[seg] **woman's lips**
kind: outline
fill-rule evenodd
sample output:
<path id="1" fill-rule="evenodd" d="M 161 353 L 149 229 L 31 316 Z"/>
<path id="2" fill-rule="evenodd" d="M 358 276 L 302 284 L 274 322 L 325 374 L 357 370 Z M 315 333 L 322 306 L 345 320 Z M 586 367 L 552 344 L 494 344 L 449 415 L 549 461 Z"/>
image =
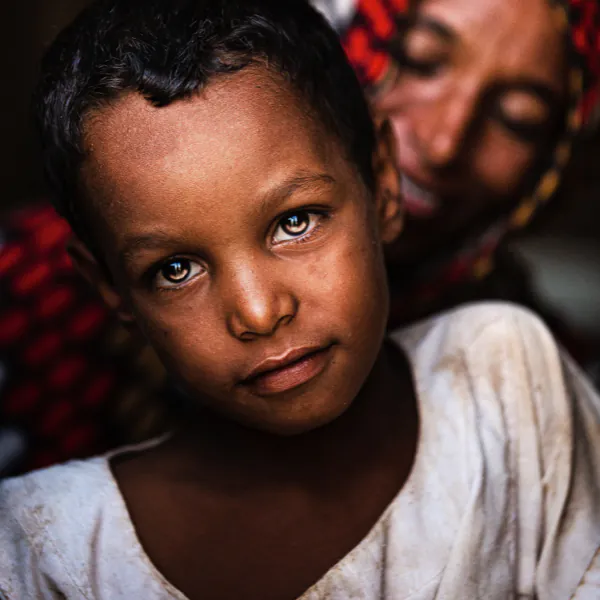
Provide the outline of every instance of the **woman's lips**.
<path id="1" fill-rule="evenodd" d="M 437 195 L 418 184 L 412 179 L 403 173 L 401 173 L 401 192 L 406 212 L 411 217 L 426 219 L 435 217 L 439 212 L 441 208 L 441 201 Z"/>
<path id="2" fill-rule="evenodd" d="M 326 347 L 295 350 L 287 353 L 280 359 L 269 359 L 260 365 L 246 378 L 242 381 L 243 385 L 249 388 L 258 395 L 267 396 L 279 394 L 289 391 L 302 385 L 313 379 L 323 372 L 329 363 L 332 351 L 332 345 Z"/>

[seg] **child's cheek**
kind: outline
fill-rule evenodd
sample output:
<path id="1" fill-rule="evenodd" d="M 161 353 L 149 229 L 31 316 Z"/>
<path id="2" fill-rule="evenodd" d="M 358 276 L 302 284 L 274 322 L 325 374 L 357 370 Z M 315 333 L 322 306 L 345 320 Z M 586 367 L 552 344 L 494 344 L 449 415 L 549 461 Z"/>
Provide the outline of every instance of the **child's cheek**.
<path id="1" fill-rule="evenodd" d="M 307 267 L 307 275 L 311 282 L 310 289 L 305 290 L 304 298 L 300 298 L 302 304 L 319 314 L 325 311 L 332 320 L 342 326 L 354 329 L 363 325 L 367 327 L 379 327 L 379 322 L 387 318 L 387 288 L 384 265 L 380 246 L 370 229 L 363 226 L 348 229 L 332 243 L 326 246 L 323 251 L 310 258 Z"/>
<path id="2" fill-rule="evenodd" d="M 162 306 L 157 308 L 145 306 L 139 311 L 139 325 L 145 337 L 155 350 L 168 371 L 183 381 L 197 381 L 204 374 L 210 373 L 210 386 L 218 387 L 228 384 L 229 380 L 223 366 L 223 361 L 219 358 L 228 355 L 227 340 L 218 326 L 219 320 L 215 317 L 213 308 L 209 306 L 198 307 L 192 297 L 189 301 L 178 301 L 176 310 L 165 310 Z"/>

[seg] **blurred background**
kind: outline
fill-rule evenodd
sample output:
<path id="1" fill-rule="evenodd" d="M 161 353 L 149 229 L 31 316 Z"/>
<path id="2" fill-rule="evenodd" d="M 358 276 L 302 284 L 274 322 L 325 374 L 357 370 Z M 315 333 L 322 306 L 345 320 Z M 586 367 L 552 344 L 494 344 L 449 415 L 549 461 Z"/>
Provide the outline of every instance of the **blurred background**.
<path id="1" fill-rule="evenodd" d="M 26 0 L 2 3 L 0 18 L 0 67 L 3 77 L 0 95 L 0 118 L 3 143 L 0 149 L 0 376 L 0 476 L 46 466 L 75 457 L 89 455 L 128 441 L 141 440 L 161 431 L 166 425 L 162 404 L 154 397 L 163 382 L 162 369 L 140 341 L 129 337 L 102 307 L 98 298 L 83 286 L 72 270 L 64 250 L 69 230 L 51 209 L 47 201 L 36 138 L 31 122 L 30 97 L 38 75 L 38 63 L 45 49 L 55 36 L 86 4 L 85 0 Z"/>
<path id="2" fill-rule="evenodd" d="M 0 183 L 2 191 L 1 210 L 21 205 L 43 194 L 43 182 L 30 121 L 29 98 L 37 76 L 37 64 L 44 49 L 62 27 L 71 20 L 86 3 L 82 0 L 25 0 L 20 2 L 4 2 L 0 11 L 1 44 L 0 61 L 3 77 L 0 95 L 0 115 L 2 136 L 5 141 L 0 152 Z"/>
<path id="3" fill-rule="evenodd" d="M 3 4 L 0 22 L 2 46 L 0 65 L 4 80 L 0 94 L 0 116 L 3 144 L 0 148 L 0 390 L 0 474 L 13 473 L 96 452 L 115 444 L 138 441 L 165 429 L 169 417 L 159 396 L 164 379 L 160 366 L 141 342 L 128 336 L 100 306 L 97 298 L 75 280 L 63 249 L 69 230 L 47 205 L 37 145 L 30 118 L 30 95 L 37 77 L 39 57 L 58 31 L 86 4 L 85 0 L 25 0 Z M 511 252 L 526 266 L 534 294 L 566 331 L 570 350 L 597 383 L 600 379 L 600 135 L 595 130 L 577 148 L 556 199 L 544 209 L 524 234 L 511 241 Z"/>

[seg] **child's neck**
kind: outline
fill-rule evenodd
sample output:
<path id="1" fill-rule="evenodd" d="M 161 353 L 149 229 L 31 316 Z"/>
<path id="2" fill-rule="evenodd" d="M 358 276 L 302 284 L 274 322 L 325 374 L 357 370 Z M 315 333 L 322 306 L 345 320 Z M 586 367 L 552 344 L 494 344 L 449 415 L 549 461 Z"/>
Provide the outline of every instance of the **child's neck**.
<path id="1" fill-rule="evenodd" d="M 395 347 L 385 344 L 369 377 L 361 391 L 347 411 L 332 423 L 308 433 L 289 437 L 277 436 L 248 428 L 208 412 L 201 412 L 193 425 L 186 425 L 176 432 L 169 446 L 169 453 L 175 462 L 168 470 L 174 476 L 192 480 L 197 475 L 205 480 L 208 457 L 222 478 L 224 472 L 245 473 L 254 480 L 262 475 L 271 482 L 276 478 L 287 480 L 303 480 L 307 485 L 333 481 L 332 473 L 350 469 L 356 472 L 363 468 L 370 469 L 375 464 L 381 465 L 383 456 L 393 454 L 403 448 L 402 454 L 413 453 L 416 442 L 417 416 L 409 366 L 401 352 Z"/>
<path id="2" fill-rule="evenodd" d="M 223 598 L 296 598 L 362 541 L 401 489 L 410 473 L 415 453 L 417 433 L 416 405 L 408 365 L 399 351 L 387 346 L 381 353 L 370 379 L 349 409 L 333 423 L 307 434 L 283 438 L 254 431 L 214 416 L 205 415 L 198 426 L 183 428 L 166 443 L 113 467 L 137 533 L 149 557 L 163 575 L 190 598 L 204 598 L 207 589 L 218 590 Z"/>

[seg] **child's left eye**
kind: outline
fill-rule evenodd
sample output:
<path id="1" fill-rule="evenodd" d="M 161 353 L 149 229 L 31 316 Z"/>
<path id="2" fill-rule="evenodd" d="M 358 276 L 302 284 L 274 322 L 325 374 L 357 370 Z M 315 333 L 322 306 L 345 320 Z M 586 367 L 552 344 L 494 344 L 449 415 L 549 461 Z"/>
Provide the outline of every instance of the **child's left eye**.
<path id="1" fill-rule="evenodd" d="M 184 285 L 191 279 L 203 272 L 203 267 L 196 262 L 186 258 L 180 258 L 176 257 L 162 264 L 157 271 L 154 277 L 154 284 L 159 289 L 175 289 Z"/>
<path id="2" fill-rule="evenodd" d="M 280 243 L 303 237 L 312 232 L 318 224 L 322 215 L 316 212 L 312 212 L 305 210 L 300 210 L 292 213 L 289 213 L 279 220 L 273 238 L 273 243 Z"/>

